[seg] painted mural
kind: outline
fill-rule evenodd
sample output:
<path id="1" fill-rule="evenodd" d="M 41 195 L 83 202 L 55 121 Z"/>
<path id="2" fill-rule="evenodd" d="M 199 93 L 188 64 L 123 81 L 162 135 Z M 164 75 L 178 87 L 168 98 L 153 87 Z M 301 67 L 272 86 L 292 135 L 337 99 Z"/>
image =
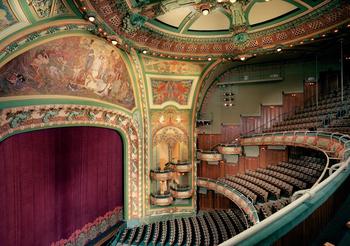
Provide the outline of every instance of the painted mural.
<path id="1" fill-rule="evenodd" d="M 27 0 L 28 4 L 32 6 L 34 9 L 39 18 L 43 18 L 51 16 L 64 14 L 68 12 L 68 11 L 64 4 L 61 0 Z"/>
<path id="2" fill-rule="evenodd" d="M 17 22 L 17 21 L 7 1 L 0 1 L 0 31 Z"/>
<path id="3" fill-rule="evenodd" d="M 78 96 L 100 99 L 132 109 L 135 105 L 133 90 L 125 63 L 116 48 L 109 45 L 102 41 L 85 37 L 69 37 L 50 42 L 30 50 L 20 55 L 0 69 L 0 96 L 35 95 L 53 95 L 51 94 Z"/>
<path id="4" fill-rule="evenodd" d="M 153 104 L 160 105 L 165 102 L 169 101 L 173 101 L 178 103 L 181 105 L 187 105 L 190 92 L 193 80 L 179 80 L 163 79 L 159 79 L 151 78 L 152 89 L 153 99 Z"/>
<path id="5" fill-rule="evenodd" d="M 148 57 L 144 57 L 143 59 L 146 72 L 151 73 L 169 74 L 180 75 L 200 75 L 206 64 L 207 63 L 194 63 L 181 61 L 171 60 L 160 59 Z"/>

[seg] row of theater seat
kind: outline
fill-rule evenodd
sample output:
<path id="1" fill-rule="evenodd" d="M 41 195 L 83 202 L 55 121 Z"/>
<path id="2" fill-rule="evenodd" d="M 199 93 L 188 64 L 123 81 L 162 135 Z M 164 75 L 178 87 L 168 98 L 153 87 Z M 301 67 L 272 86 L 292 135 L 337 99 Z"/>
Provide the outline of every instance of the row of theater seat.
<path id="1" fill-rule="evenodd" d="M 267 203 L 256 204 L 255 207 L 258 213 L 260 221 L 268 217 L 279 210 L 286 206 L 291 202 L 290 199 L 291 198 L 281 198 L 281 199 L 265 202 Z"/>
<path id="2" fill-rule="evenodd" d="M 116 245 L 209 245 L 216 245 L 228 239 L 248 228 L 242 211 L 238 209 L 231 209 L 229 210 L 216 210 L 208 212 L 204 212 L 200 215 L 184 218 L 158 222 L 133 228 L 127 228 L 123 227 L 115 236 L 113 240 Z"/>
<path id="3" fill-rule="evenodd" d="M 310 157 L 305 157 L 298 159 L 292 159 L 287 162 L 281 162 L 277 165 L 271 165 L 266 168 L 259 168 L 254 171 L 248 171 L 244 174 L 239 174 L 235 176 L 228 176 L 224 178 L 219 178 L 220 181 L 235 189 L 236 189 L 246 196 L 251 198 L 251 200 L 255 203 L 259 202 L 264 203 L 272 199 L 279 199 L 281 195 L 289 197 L 295 190 L 310 188 L 315 183 L 323 171 L 325 162 L 321 159 Z"/>
<path id="4" fill-rule="evenodd" d="M 324 130 L 329 128 L 331 131 L 335 130 L 346 133 L 350 132 L 349 128 L 343 127 L 337 127 L 337 123 L 343 126 L 349 126 L 349 122 L 344 119 L 344 117 L 349 117 L 350 111 L 350 107 L 348 106 L 350 102 L 350 87 L 346 87 L 343 97 L 343 101 L 341 100 L 341 96 L 340 92 L 332 93 L 326 96 L 319 101 L 318 105 L 312 104 L 314 105 L 307 106 L 290 116 L 286 117 L 281 121 L 273 124 L 272 127 L 263 130 L 263 132 L 287 131 L 290 130 L 304 130 L 315 129 Z M 336 129 L 334 129 L 333 124 L 335 124 Z"/>

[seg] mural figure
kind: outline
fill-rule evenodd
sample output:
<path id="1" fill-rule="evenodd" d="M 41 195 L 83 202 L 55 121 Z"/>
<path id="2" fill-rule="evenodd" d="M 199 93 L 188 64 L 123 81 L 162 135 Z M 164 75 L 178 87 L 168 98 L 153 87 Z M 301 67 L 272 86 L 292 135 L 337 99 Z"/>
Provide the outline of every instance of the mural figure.
<path id="1" fill-rule="evenodd" d="M 72 95 L 95 98 L 105 100 L 131 109 L 135 106 L 132 87 L 126 66 L 121 57 L 114 47 L 107 46 L 104 42 L 88 38 L 80 37 L 71 37 L 53 41 L 28 51 L 13 60 L 0 69 L 0 96 L 32 95 L 37 94 L 55 94 Z"/>
<path id="2" fill-rule="evenodd" d="M 158 104 L 159 105 L 167 101 L 174 101 L 180 104 L 181 105 L 185 105 L 188 103 L 188 99 L 190 92 L 192 84 L 192 80 L 165 80 L 151 79 L 152 86 L 153 102 L 154 104 Z"/>
<path id="3" fill-rule="evenodd" d="M 0 1 L 0 31 L 17 22 L 13 14 L 8 5 L 7 1 Z"/>

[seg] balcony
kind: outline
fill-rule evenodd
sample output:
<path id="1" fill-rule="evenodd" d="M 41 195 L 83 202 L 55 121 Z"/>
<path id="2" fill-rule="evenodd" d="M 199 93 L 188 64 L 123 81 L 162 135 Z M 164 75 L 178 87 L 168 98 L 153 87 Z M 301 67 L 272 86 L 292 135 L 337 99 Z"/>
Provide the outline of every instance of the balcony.
<path id="1" fill-rule="evenodd" d="M 200 160 L 209 162 L 207 163 L 209 164 L 218 164 L 218 162 L 222 160 L 222 154 L 215 151 L 202 151 L 204 152 L 198 152 L 197 154 L 197 158 Z"/>
<path id="2" fill-rule="evenodd" d="M 172 163 L 171 165 L 172 169 L 176 172 L 187 173 L 187 172 L 191 172 L 192 168 L 192 163 L 187 161 L 179 161 L 176 163 Z"/>
<path id="3" fill-rule="evenodd" d="M 163 206 L 167 206 L 173 203 L 173 198 L 170 192 L 168 192 L 163 194 L 158 193 L 154 194 L 151 194 L 151 204 L 154 205 Z"/>
<path id="4" fill-rule="evenodd" d="M 178 186 L 176 187 L 171 187 L 170 191 L 173 197 L 179 199 L 186 199 L 192 197 L 192 191 L 191 187 L 187 186 L 182 186 L 184 187 Z"/>
<path id="5" fill-rule="evenodd" d="M 150 175 L 153 180 L 162 181 L 164 181 L 172 179 L 173 175 L 173 171 L 170 169 L 163 169 L 165 170 L 158 169 L 154 169 L 153 171 L 152 169 Z"/>
<path id="6" fill-rule="evenodd" d="M 242 147 L 237 145 L 222 144 L 218 146 L 217 149 L 218 150 L 220 154 L 227 155 L 241 155 L 242 153 Z"/>

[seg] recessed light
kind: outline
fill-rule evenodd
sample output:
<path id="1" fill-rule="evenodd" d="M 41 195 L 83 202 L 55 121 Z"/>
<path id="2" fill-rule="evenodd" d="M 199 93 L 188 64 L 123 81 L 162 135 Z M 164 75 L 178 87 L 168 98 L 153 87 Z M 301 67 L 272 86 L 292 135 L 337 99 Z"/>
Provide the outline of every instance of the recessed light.
<path id="1" fill-rule="evenodd" d="M 210 10 L 209 12 L 209 9 L 205 8 L 202 9 L 202 14 L 205 16 L 209 14 Z"/>

